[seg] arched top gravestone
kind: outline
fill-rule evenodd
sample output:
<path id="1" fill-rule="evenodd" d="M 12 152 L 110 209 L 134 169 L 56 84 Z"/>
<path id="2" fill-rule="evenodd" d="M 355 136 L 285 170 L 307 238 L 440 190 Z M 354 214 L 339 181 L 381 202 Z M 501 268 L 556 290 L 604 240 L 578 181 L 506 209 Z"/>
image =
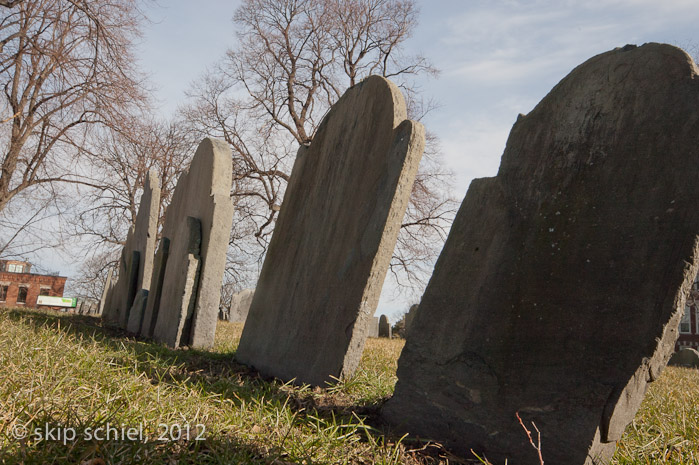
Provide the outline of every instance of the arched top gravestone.
<path id="1" fill-rule="evenodd" d="M 669 366 L 675 366 L 691 368 L 699 368 L 699 352 L 695 349 L 686 347 L 682 348 L 671 357 L 668 363 Z"/>
<path id="2" fill-rule="evenodd" d="M 528 115 L 520 117 L 512 128 L 497 177 L 472 181 L 413 322 L 421 331 L 412 331 L 399 361 L 396 391 L 385 407 L 382 415 L 398 429 L 441 441 L 466 456 L 472 448 L 495 463 L 539 464 L 538 459 L 514 414 L 535 422 L 541 432 L 545 463 L 575 465 L 604 463 L 612 456 L 617 441 L 639 407 L 648 383 L 656 379 L 672 354 L 685 301 L 697 271 L 699 226 L 699 80 L 696 67 L 684 51 L 667 45 L 649 44 L 640 47 L 628 46 L 595 56 L 571 72 Z"/>
<path id="3" fill-rule="evenodd" d="M 265 374 L 321 386 L 333 379 L 351 374 L 358 364 L 405 211 L 424 146 L 424 130 L 421 124 L 406 119 L 405 103 L 398 88 L 383 77 L 372 76 L 347 90 L 325 117 L 309 147 L 300 148 L 245 325 L 236 357 L 239 361 L 253 366 Z"/>
<path id="4" fill-rule="evenodd" d="M 392 329 L 389 321 L 387 316 L 382 314 L 379 320 L 379 337 L 388 338 L 392 338 Z"/>

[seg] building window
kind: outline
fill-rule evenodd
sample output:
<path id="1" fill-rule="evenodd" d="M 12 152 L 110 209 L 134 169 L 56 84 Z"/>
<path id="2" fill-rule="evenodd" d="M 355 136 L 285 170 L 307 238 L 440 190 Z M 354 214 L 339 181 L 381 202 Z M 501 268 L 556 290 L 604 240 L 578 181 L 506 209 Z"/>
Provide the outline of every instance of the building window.
<path id="1" fill-rule="evenodd" d="M 41 296 L 49 296 L 50 294 L 50 289 L 48 288 L 41 288 L 39 294 Z"/>
<path id="2" fill-rule="evenodd" d="M 0 285 L 0 302 L 5 302 L 6 300 L 8 288 L 10 286 L 6 285 Z"/>
<path id="3" fill-rule="evenodd" d="M 7 266 L 7 270 L 8 272 L 19 273 L 23 273 L 24 269 L 23 265 L 17 264 L 8 264 Z"/>
<path id="4" fill-rule="evenodd" d="M 23 286 L 19 287 L 17 301 L 15 302 L 19 303 L 23 303 L 22 304 L 26 303 L 28 288 Z"/>
<path id="5" fill-rule="evenodd" d="M 692 307 L 685 306 L 685 311 L 681 320 L 679 330 L 681 334 L 691 334 L 691 311 Z"/>

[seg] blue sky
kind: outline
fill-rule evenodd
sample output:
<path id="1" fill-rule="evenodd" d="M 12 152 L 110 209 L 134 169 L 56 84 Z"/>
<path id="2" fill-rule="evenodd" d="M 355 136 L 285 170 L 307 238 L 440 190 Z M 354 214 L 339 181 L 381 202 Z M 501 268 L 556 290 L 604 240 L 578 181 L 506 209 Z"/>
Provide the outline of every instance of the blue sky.
<path id="1" fill-rule="evenodd" d="M 417 1 L 421 11 L 417 32 L 407 45 L 408 52 L 419 52 L 427 56 L 443 72 L 438 79 L 427 79 L 421 83 L 424 96 L 434 98 L 443 105 L 427 117 L 424 123 L 440 136 L 446 163 L 457 173 L 456 194 L 462 199 L 471 179 L 496 173 L 508 133 L 518 113 L 527 113 L 559 81 L 576 66 L 594 55 L 630 43 L 665 42 L 683 46 L 699 45 L 699 6 L 695 0 L 522 1 L 451 0 Z M 236 41 L 231 19 L 239 1 L 208 0 L 199 2 L 170 0 L 147 10 L 153 22 L 147 27 L 140 49 L 141 63 L 150 74 L 161 103 L 161 112 L 165 115 L 174 111 L 183 100 L 186 89 Z"/>
<path id="2" fill-rule="evenodd" d="M 424 120 L 425 125 L 440 137 L 445 163 L 456 173 L 455 194 L 461 200 L 474 177 L 495 176 L 508 133 L 518 114 L 530 111 L 552 87 L 576 66 L 594 55 L 630 43 L 665 42 L 683 46 L 699 45 L 699 6 L 695 0 L 523 1 L 444 1 L 418 1 L 421 11 L 419 27 L 407 45 L 407 52 L 419 52 L 427 56 L 442 72 L 441 77 L 421 82 L 424 96 L 434 98 L 443 105 Z M 232 17 L 239 2 L 214 0 L 197 2 L 174 0 L 152 6 L 148 11 L 152 21 L 147 27 L 140 48 L 141 64 L 149 74 L 161 102 L 160 109 L 164 116 L 175 111 L 190 83 L 198 78 L 206 67 L 215 62 L 235 40 Z M 385 295 L 378 311 L 389 314 L 406 308 L 411 298 L 401 298 L 391 301 Z"/>

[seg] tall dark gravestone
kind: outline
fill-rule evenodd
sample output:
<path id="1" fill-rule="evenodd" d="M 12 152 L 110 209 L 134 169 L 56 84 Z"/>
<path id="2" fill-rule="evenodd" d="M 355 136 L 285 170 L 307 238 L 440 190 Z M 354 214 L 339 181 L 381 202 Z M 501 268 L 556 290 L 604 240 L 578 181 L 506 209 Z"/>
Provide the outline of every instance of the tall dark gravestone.
<path id="1" fill-rule="evenodd" d="M 383 409 L 383 417 L 398 430 L 437 440 L 468 457 L 471 449 L 485 455 L 493 463 L 539 464 L 538 459 L 516 417 L 517 411 L 524 421 L 534 421 L 540 431 L 546 464 L 604 464 L 611 458 L 617 441 L 639 407 L 649 382 L 656 380 L 672 354 L 685 301 L 697 272 L 699 255 L 699 75 L 690 57 L 680 49 L 668 45 L 648 44 L 641 47 L 629 46 L 598 55 L 573 70 L 528 115 L 519 117 L 512 130 L 496 177 L 472 181 L 413 321 L 413 327 L 399 362 L 396 392 Z"/>

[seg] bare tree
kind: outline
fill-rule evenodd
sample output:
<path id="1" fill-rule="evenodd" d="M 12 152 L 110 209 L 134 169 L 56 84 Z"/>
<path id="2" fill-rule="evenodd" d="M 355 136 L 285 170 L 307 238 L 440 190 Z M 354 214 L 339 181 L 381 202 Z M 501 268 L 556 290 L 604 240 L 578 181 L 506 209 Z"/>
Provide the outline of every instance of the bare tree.
<path id="1" fill-rule="evenodd" d="M 0 213 L 0 258 L 22 259 L 44 249 L 51 248 L 57 245 L 56 238 L 46 237 L 44 224 L 59 216 L 55 207 L 55 199 L 45 196 L 38 197 L 34 195 L 12 205 L 18 211 L 11 211 L 11 207 Z"/>
<path id="2" fill-rule="evenodd" d="M 22 0 L 0 0 L 0 6 L 11 8 L 18 4 Z"/>
<path id="3" fill-rule="evenodd" d="M 238 29 L 238 44 L 190 90 L 190 104 L 182 109 L 183 116 L 201 136 L 211 135 L 225 139 L 233 149 L 234 172 L 233 195 L 236 202 L 236 216 L 232 244 L 239 254 L 251 254 L 260 259 L 264 254 L 285 189 L 298 145 L 310 143 L 323 116 L 348 87 L 371 74 L 389 77 L 401 87 L 406 95 L 411 118 L 419 118 L 432 107 L 431 101 L 425 104 L 418 99 L 413 79 L 417 75 L 438 73 L 425 57 L 404 55 L 403 44 L 415 28 L 418 13 L 413 0 L 245 0 L 233 17 Z M 421 166 L 391 268 L 399 284 L 410 286 L 419 285 L 442 243 L 455 209 L 455 204 L 442 188 L 452 178 L 439 161 L 436 144 L 432 143 Z"/>
<path id="4" fill-rule="evenodd" d="M 89 152 L 90 169 L 85 176 L 91 178 L 91 187 L 79 187 L 80 198 L 75 217 L 71 219 L 71 234 L 86 239 L 95 248 L 100 248 L 123 245 L 129 228 L 134 225 L 148 171 L 152 169 L 158 173 L 161 188 L 160 211 L 160 223 L 162 223 L 164 209 L 169 202 L 179 177 L 187 168 L 193 152 L 192 144 L 177 122 L 164 122 L 147 119 L 140 123 L 130 125 L 128 133 L 111 130 L 101 132 L 84 150 Z"/>
<path id="5" fill-rule="evenodd" d="M 70 294 L 84 300 L 99 301 L 102 295 L 109 271 L 114 270 L 116 263 L 114 259 L 114 254 L 107 250 L 100 250 L 83 261 L 77 275 L 71 278 L 68 282 Z"/>
<path id="6" fill-rule="evenodd" d="M 73 213 L 64 215 L 62 222 L 71 243 L 78 239 L 82 245 L 82 253 L 85 259 L 77 275 L 70 281 L 81 297 L 99 299 L 107 270 L 115 268 L 129 228 L 134 225 L 145 183 L 149 170 L 153 169 L 158 173 L 161 189 L 159 224 L 163 222 L 165 207 L 169 202 L 179 177 L 187 168 L 194 151 L 192 142 L 177 122 L 163 122 L 142 117 L 130 126 L 128 132 L 102 131 L 83 149 L 90 154 L 83 164 L 85 176 L 91 178 L 91 186 L 77 185 Z"/>
<path id="7" fill-rule="evenodd" d="M 143 101 L 144 97 L 134 63 L 132 50 L 142 17 L 136 0 L 21 0 L 2 3 L 8 9 L 0 22 L 0 85 L 2 89 L 0 108 L 2 164 L 0 174 L 0 212 L 17 195 L 29 187 L 56 182 L 90 184 L 87 180 L 75 174 L 73 168 L 87 134 L 93 126 L 126 125 L 128 109 Z"/>

